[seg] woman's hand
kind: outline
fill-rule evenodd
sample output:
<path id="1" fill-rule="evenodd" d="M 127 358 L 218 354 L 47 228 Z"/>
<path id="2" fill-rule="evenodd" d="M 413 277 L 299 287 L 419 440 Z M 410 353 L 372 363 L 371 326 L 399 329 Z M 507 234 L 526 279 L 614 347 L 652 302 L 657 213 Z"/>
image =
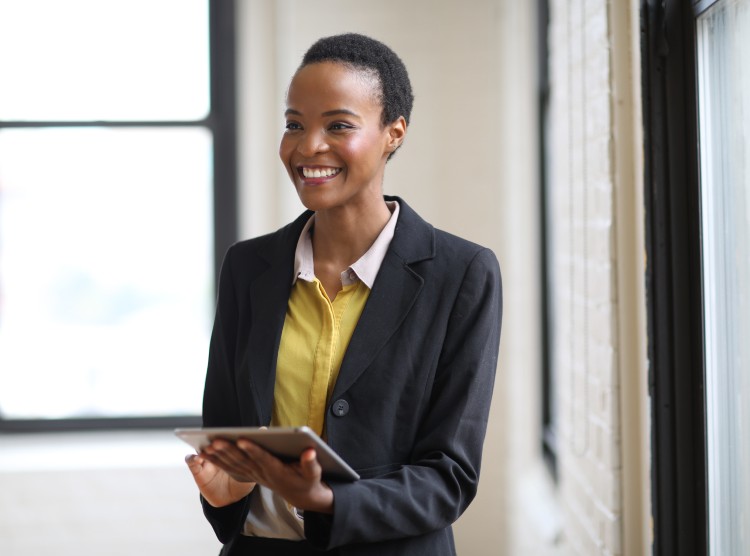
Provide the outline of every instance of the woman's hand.
<path id="1" fill-rule="evenodd" d="M 245 439 L 239 439 L 236 444 L 218 439 L 205 449 L 203 456 L 233 480 L 245 484 L 257 483 L 274 491 L 295 507 L 302 510 L 329 513 L 333 513 L 333 492 L 322 480 L 322 471 L 314 449 L 305 450 L 301 455 L 299 461 L 286 464 L 255 444 Z"/>
<path id="2" fill-rule="evenodd" d="M 232 477 L 223 470 L 209 461 L 202 455 L 191 454 L 187 456 L 185 460 L 202 495 L 207 502 L 215 507 L 223 507 L 238 501 L 248 495 L 255 486 L 255 482 L 238 480 Z"/>

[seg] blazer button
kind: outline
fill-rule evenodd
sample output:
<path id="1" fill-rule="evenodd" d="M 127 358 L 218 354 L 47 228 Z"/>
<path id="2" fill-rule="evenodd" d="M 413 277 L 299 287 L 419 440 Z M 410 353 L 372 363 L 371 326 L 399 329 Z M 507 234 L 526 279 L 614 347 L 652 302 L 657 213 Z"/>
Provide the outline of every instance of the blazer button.
<path id="1" fill-rule="evenodd" d="M 342 417 L 346 415 L 349 411 L 349 405 L 347 401 L 343 399 L 339 399 L 333 403 L 331 409 L 334 415 L 338 417 Z"/>

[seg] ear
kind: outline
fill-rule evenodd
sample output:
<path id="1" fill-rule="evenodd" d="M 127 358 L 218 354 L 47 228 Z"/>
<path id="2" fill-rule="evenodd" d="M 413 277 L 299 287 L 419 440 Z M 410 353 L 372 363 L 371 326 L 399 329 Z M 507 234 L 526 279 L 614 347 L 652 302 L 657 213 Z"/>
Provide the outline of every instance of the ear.
<path id="1" fill-rule="evenodd" d="M 404 117 L 400 116 L 398 119 L 388 125 L 388 143 L 387 150 L 392 153 L 400 146 L 404 139 L 407 132 L 407 124 Z"/>

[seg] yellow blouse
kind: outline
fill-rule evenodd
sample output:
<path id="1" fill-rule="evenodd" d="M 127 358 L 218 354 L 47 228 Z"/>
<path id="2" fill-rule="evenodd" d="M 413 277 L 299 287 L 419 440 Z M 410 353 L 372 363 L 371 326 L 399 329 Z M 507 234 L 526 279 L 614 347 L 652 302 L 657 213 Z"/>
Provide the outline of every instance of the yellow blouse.
<path id="1" fill-rule="evenodd" d="M 319 280 L 315 278 L 311 281 L 297 280 L 292 288 L 282 333 L 276 372 L 272 426 L 294 426 L 307 425 L 322 437 L 326 411 L 339 371 L 344 354 L 371 290 L 361 280 L 342 287 L 334 299 L 330 300 Z"/>

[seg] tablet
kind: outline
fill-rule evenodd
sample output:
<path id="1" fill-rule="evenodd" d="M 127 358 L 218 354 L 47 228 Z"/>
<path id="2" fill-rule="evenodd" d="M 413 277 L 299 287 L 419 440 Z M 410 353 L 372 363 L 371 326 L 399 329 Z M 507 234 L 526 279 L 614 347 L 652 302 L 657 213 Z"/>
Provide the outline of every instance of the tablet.
<path id="1" fill-rule="evenodd" d="M 359 475 L 310 428 L 305 426 L 299 427 L 276 427 L 266 428 L 244 427 L 212 428 L 189 428 L 175 429 L 175 435 L 180 438 L 199 452 L 214 439 L 222 439 L 233 441 L 242 438 L 248 439 L 262 447 L 284 461 L 298 461 L 302 452 L 309 448 L 314 448 L 325 478 L 352 481 L 359 479 Z"/>

